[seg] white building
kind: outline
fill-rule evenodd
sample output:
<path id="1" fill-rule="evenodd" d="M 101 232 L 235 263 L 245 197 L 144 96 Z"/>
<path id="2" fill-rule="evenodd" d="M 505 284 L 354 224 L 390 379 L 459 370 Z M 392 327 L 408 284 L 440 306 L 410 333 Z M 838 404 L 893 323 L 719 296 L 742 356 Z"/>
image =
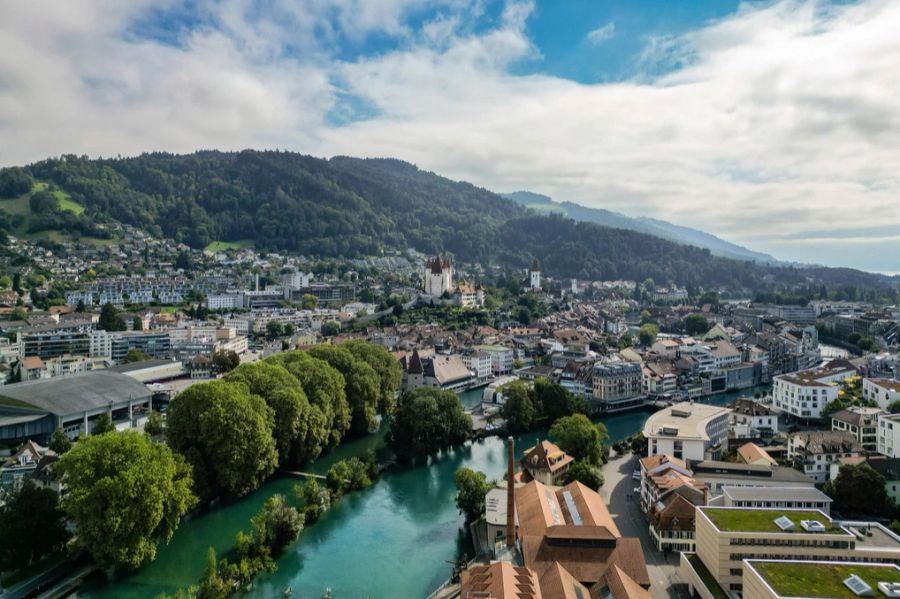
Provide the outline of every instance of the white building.
<path id="1" fill-rule="evenodd" d="M 864 378 L 862 384 L 863 398 L 867 400 L 873 400 L 877 402 L 880 408 L 887 410 L 891 403 L 900 400 L 900 381 L 894 379 L 880 378 Z"/>
<path id="2" fill-rule="evenodd" d="M 722 494 L 710 500 L 710 505 L 716 506 L 773 509 L 791 509 L 820 510 L 829 515 L 832 500 L 829 496 L 814 487 L 803 486 L 764 487 L 727 485 L 722 487 Z"/>
<path id="3" fill-rule="evenodd" d="M 434 296 L 442 296 L 445 292 L 449 293 L 453 285 L 453 267 L 450 259 L 444 259 L 439 256 L 426 260 L 423 274 L 424 286 L 424 294 Z"/>
<path id="4" fill-rule="evenodd" d="M 842 458 L 849 457 L 858 457 L 863 451 L 862 445 L 849 433 L 841 431 L 803 431 L 789 436 L 787 457 L 802 467 L 804 473 L 818 483 L 826 483 L 830 477 L 830 468 L 833 463 Z"/>
<path id="5" fill-rule="evenodd" d="M 541 287 L 541 277 L 539 264 L 536 258 L 533 262 L 530 272 L 530 288 L 533 290 L 539 290 Z"/>
<path id="6" fill-rule="evenodd" d="M 238 293 L 226 293 L 224 294 L 211 294 L 206 297 L 207 308 L 211 310 L 234 309 L 243 308 L 243 295 Z"/>
<path id="7" fill-rule="evenodd" d="M 513 349 L 499 345 L 477 345 L 473 349 L 480 352 L 484 352 L 490 355 L 491 359 L 491 370 L 494 375 L 505 374 L 512 372 L 514 364 L 514 354 Z"/>
<path id="8" fill-rule="evenodd" d="M 877 452 L 890 457 L 900 457 L 900 414 L 883 414 L 878 416 L 877 427 Z"/>
<path id="9" fill-rule="evenodd" d="M 773 383 L 773 403 L 775 407 L 801 418 L 821 418 L 822 410 L 826 404 L 838 397 L 839 383 L 845 378 L 857 373 L 849 362 L 836 360 L 822 367 L 793 373 L 775 376 Z"/>
<path id="10" fill-rule="evenodd" d="M 700 461 L 707 459 L 707 453 L 718 448 L 727 439 L 729 415 L 732 411 L 728 408 L 691 402 L 683 402 L 654 413 L 646 421 L 643 432 L 648 441 L 648 455 L 666 454 L 677 459 Z"/>
<path id="11" fill-rule="evenodd" d="M 478 350 L 471 350 L 463 354 L 462 358 L 465 365 L 475 376 L 479 380 L 484 380 L 491 376 L 492 372 L 492 357 L 490 353 Z"/>

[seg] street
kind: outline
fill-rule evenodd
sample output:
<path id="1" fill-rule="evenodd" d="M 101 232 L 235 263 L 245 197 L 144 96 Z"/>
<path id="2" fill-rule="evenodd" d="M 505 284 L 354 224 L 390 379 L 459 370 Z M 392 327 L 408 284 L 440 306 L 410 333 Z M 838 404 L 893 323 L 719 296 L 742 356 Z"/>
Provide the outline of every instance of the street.
<path id="1" fill-rule="evenodd" d="M 651 582 L 650 591 L 654 599 L 689 599 L 686 585 L 680 584 L 677 573 L 679 557 L 678 553 L 671 553 L 667 556 L 656 550 L 649 533 L 647 522 L 641 511 L 639 503 L 639 493 L 633 490 L 640 486 L 640 480 L 632 480 L 632 472 L 640 468 L 638 457 L 632 454 L 621 456 L 612 454 L 608 463 L 603 466 L 605 481 L 599 492 L 607 503 L 609 510 L 622 535 L 640 538 Z"/>

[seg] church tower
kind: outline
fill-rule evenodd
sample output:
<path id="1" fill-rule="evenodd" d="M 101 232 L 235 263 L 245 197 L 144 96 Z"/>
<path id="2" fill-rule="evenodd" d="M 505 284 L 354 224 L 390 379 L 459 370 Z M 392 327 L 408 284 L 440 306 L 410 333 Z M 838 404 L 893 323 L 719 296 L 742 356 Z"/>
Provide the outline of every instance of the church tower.
<path id="1" fill-rule="evenodd" d="M 424 271 L 424 293 L 433 296 L 439 296 L 451 290 L 453 283 L 453 267 L 449 258 L 443 259 L 439 256 L 426 260 Z"/>
<path id="2" fill-rule="evenodd" d="M 537 258 L 533 262 L 530 273 L 530 288 L 533 290 L 539 290 L 541 286 L 541 281 L 540 268 Z"/>

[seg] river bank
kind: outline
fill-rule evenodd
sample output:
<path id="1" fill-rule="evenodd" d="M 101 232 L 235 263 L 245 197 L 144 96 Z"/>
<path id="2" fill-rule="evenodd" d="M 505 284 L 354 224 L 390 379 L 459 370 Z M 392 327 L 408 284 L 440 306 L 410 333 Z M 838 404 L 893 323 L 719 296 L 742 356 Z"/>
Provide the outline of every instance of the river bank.
<path id="1" fill-rule="evenodd" d="M 423 597 L 449 577 L 449 563 L 468 548 L 455 502 L 454 472 L 462 466 L 484 471 L 490 478 L 502 478 L 507 464 L 503 438 L 491 437 L 436 456 L 421 464 L 391 468 L 370 488 L 347 497 L 301 534 L 300 538 L 278 561 L 277 573 L 260 577 L 249 597 L 261 598 L 280 596 L 282 590 L 291 585 L 295 596 L 317 598 L 329 587 L 335 599 L 363 597 Z M 236 531 L 243 529 L 269 496 L 276 493 L 290 494 L 297 479 L 276 476 L 249 496 L 183 522 L 169 545 L 160 545 L 157 559 L 136 572 L 109 582 L 95 576 L 74 596 L 93 599 L 147 599 L 195 583 L 204 569 L 207 546 L 223 552 L 232 547 Z M 376 434 L 344 444 L 306 469 L 323 474 L 337 460 L 384 447 L 384 428 Z M 651 411 L 647 410 L 602 417 L 613 440 L 622 439 L 641 429 Z M 547 435 L 545 430 L 516 437 L 517 453 Z M 742 392 L 717 395 L 707 401 L 720 405 L 762 389 L 749 389 Z M 463 394 L 462 403 L 475 401 L 475 397 Z"/>

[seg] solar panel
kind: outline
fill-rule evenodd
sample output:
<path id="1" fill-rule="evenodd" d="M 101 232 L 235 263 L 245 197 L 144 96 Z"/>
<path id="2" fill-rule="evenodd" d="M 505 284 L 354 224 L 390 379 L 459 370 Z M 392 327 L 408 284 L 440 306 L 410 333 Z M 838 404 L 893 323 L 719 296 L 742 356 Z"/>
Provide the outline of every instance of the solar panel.
<path id="1" fill-rule="evenodd" d="M 579 526 L 583 524 L 580 514 L 574 501 L 574 499 L 570 491 L 565 491 L 563 494 L 568 510 L 572 518 L 574 525 Z"/>
<path id="2" fill-rule="evenodd" d="M 774 520 L 774 521 L 779 528 L 784 531 L 788 531 L 793 530 L 795 526 L 793 522 L 786 516 L 783 515 Z"/>
<path id="3" fill-rule="evenodd" d="M 858 596 L 870 596 L 874 595 L 874 592 L 870 586 L 856 574 L 852 574 L 842 582 L 855 594 Z"/>
<path id="4" fill-rule="evenodd" d="M 560 525 L 562 522 L 559 512 L 558 514 L 557 504 L 554 500 L 553 494 L 548 490 L 545 490 L 547 502 L 553 519 L 555 524 Z"/>

